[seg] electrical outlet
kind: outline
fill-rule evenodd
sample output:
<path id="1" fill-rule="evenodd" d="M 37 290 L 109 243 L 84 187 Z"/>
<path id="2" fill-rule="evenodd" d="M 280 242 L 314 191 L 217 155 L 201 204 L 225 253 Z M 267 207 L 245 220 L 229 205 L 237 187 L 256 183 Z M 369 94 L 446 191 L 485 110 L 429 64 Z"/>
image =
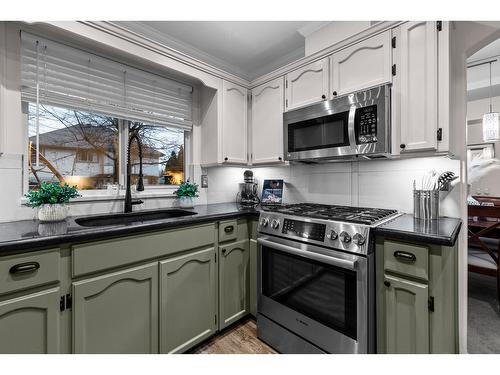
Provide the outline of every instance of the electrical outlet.
<path id="1" fill-rule="evenodd" d="M 208 175 L 201 175 L 201 187 L 204 188 L 208 188 Z"/>

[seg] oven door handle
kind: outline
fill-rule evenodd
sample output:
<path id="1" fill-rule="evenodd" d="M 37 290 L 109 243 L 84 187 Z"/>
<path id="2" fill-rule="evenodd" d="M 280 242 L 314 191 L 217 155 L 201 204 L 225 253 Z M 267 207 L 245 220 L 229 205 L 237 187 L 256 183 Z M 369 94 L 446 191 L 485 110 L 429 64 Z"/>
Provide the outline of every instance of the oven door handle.
<path id="1" fill-rule="evenodd" d="M 313 252 L 300 249 L 282 244 L 262 238 L 258 238 L 257 241 L 258 243 L 269 247 L 275 249 L 295 255 L 311 259 L 334 266 L 346 269 L 355 270 L 357 269 L 357 261 L 355 260 L 353 261 L 341 258 L 330 256 L 328 256 Z"/>

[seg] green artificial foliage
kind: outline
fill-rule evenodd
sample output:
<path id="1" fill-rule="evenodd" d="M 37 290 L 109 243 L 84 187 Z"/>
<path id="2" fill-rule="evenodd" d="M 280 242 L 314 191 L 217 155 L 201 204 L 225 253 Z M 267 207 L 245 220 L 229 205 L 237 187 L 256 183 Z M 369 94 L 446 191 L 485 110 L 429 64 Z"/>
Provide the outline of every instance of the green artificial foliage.
<path id="1" fill-rule="evenodd" d="M 195 183 L 191 183 L 188 181 L 186 182 L 182 182 L 179 186 L 179 188 L 173 193 L 179 197 L 197 197 L 198 187 L 199 186 Z"/>
<path id="2" fill-rule="evenodd" d="M 61 204 L 68 203 L 70 199 L 79 196 L 76 186 L 70 186 L 67 184 L 62 185 L 58 183 L 47 183 L 43 182 L 38 190 L 34 190 L 25 195 L 27 197 L 29 205 L 34 208 L 46 204 Z"/>

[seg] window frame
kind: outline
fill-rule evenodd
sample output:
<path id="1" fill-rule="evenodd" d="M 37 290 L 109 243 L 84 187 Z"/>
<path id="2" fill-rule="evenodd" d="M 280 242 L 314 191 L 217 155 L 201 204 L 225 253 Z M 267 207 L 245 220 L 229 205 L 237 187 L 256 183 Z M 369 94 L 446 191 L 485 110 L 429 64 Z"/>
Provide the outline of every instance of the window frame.
<path id="1" fill-rule="evenodd" d="M 108 201 L 124 199 L 126 190 L 126 157 L 129 132 L 128 124 L 132 120 L 119 119 L 119 148 L 118 163 L 119 167 L 118 180 L 118 190 L 109 191 L 106 189 L 82 190 L 78 191 L 81 196 L 72 200 L 73 202 Z M 24 130 L 25 135 L 24 140 L 23 183 L 23 196 L 29 192 L 29 178 L 30 174 L 28 160 L 29 124 L 29 102 L 21 101 Z M 144 191 L 140 192 L 135 191 L 135 187 L 131 186 L 133 195 L 142 198 L 175 198 L 173 192 L 178 189 L 178 185 L 146 185 Z M 186 180 L 191 179 L 192 175 L 192 168 L 188 168 L 191 162 L 192 138 L 192 131 L 184 130 L 184 175 Z M 22 198 L 21 203 L 27 203 L 26 199 Z"/>

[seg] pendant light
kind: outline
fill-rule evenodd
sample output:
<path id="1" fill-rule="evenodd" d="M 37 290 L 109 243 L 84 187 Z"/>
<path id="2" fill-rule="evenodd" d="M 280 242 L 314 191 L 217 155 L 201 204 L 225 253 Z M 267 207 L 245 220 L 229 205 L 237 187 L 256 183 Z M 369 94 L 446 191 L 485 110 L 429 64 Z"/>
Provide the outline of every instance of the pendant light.
<path id="1" fill-rule="evenodd" d="M 483 131 L 483 138 L 484 142 L 498 141 L 500 138 L 500 127 L 499 112 L 492 112 L 492 82 L 491 65 L 493 61 L 489 61 L 489 81 L 490 95 L 489 112 L 484 114 L 482 123 Z"/>

